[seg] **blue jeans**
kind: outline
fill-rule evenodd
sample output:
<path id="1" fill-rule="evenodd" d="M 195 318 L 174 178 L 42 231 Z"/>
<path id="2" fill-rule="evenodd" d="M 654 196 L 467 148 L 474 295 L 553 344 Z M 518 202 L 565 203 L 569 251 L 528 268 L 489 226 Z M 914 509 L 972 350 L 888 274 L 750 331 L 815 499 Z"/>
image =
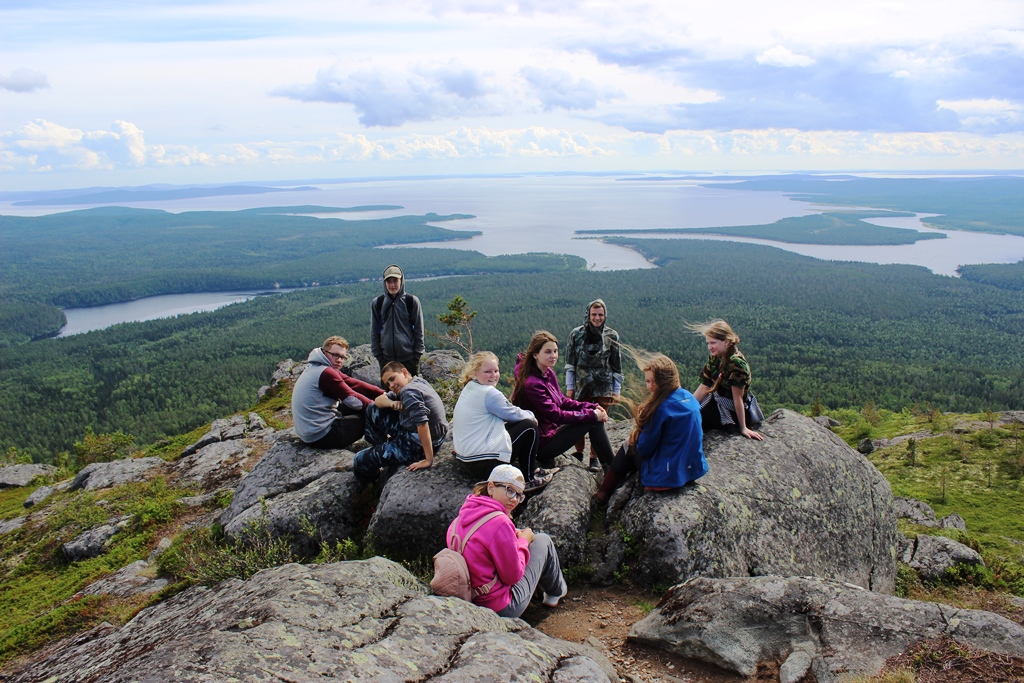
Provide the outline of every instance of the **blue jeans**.
<path id="1" fill-rule="evenodd" d="M 404 430 L 400 425 L 400 411 L 379 408 L 374 405 L 366 407 L 364 434 L 366 440 L 371 446 L 357 453 L 353 465 L 353 472 L 362 481 L 375 481 L 379 476 L 381 467 L 405 466 L 424 459 L 423 449 L 418 433 Z"/>

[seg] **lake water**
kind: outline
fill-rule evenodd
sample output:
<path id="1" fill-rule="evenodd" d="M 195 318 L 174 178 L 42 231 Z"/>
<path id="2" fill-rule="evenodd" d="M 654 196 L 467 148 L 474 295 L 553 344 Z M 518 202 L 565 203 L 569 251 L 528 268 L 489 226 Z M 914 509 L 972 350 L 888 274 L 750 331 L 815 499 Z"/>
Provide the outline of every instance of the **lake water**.
<path id="1" fill-rule="evenodd" d="M 621 179 L 615 176 L 517 176 L 505 177 L 382 180 L 320 183 L 318 190 L 123 204 L 178 212 L 197 210 L 235 210 L 265 206 L 314 205 L 343 207 L 387 204 L 405 207 L 399 210 L 336 214 L 312 214 L 326 218 L 356 219 L 427 213 L 475 215 L 473 219 L 437 223 L 443 227 L 480 231 L 481 235 L 464 241 L 414 245 L 419 248 L 442 247 L 475 250 L 488 255 L 536 252 L 571 253 L 585 258 L 593 270 L 612 270 L 654 267 L 634 251 L 576 235 L 575 231 L 590 229 L 617 230 L 727 226 L 771 223 L 782 218 L 819 213 L 832 208 L 793 200 L 779 192 L 726 190 L 722 185 L 702 187 L 700 179 Z M 922 265 L 936 273 L 953 276 L 958 265 L 978 263 L 1012 263 L 1024 259 L 1024 237 L 955 231 L 938 231 L 922 226 L 918 218 L 873 219 L 876 224 L 945 233 L 948 239 L 926 240 L 910 245 L 868 247 L 788 244 L 763 240 L 730 237 L 661 235 L 681 239 L 720 239 L 763 244 L 822 259 Z M 245 299 L 245 293 L 184 295 L 157 314 L 146 300 L 84 310 L 97 321 L 115 306 L 141 306 L 147 318 L 121 317 L 125 311 L 111 311 L 108 325 L 127 320 L 146 319 L 202 310 Z M 0 215 L 39 215 L 77 208 L 13 207 L 0 203 Z M 221 303 L 200 300 L 205 296 L 224 297 Z M 80 310 L 69 309 L 77 318 Z"/>
<path id="2" fill-rule="evenodd" d="M 64 337 L 104 328 L 123 322 L 138 322 L 204 311 L 211 311 L 233 303 L 245 301 L 260 295 L 282 293 L 295 290 L 291 289 L 281 289 L 270 292 L 263 290 L 228 292 L 212 292 L 163 295 L 144 298 L 129 302 L 89 307 L 63 309 L 68 322 L 60 331 L 57 336 Z"/>

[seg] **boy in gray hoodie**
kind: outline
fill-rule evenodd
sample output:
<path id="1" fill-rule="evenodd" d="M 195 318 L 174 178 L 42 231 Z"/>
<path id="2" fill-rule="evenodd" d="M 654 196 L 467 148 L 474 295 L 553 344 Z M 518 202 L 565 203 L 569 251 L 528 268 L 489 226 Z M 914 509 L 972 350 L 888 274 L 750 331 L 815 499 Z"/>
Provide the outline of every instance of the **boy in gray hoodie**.
<path id="1" fill-rule="evenodd" d="M 382 368 L 381 379 L 389 391 L 375 399 L 374 404 L 366 409 L 365 438 L 372 446 L 357 453 L 353 466 L 353 472 L 361 481 L 373 481 L 378 479 L 381 467 L 404 466 L 411 471 L 429 468 L 433 463 L 435 450 L 441 446 L 449 430 L 443 403 L 432 386 L 420 377 L 413 377 L 401 362 L 389 362 Z"/>
<path id="2" fill-rule="evenodd" d="M 371 352 L 382 367 L 388 362 L 397 361 L 403 364 L 412 376 L 419 375 L 420 360 L 424 351 L 424 331 L 422 310 L 418 298 L 405 292 L 403 272 L 399 266 L 392 264 L 383 271 L 384 293 L 371 301 Z"/>

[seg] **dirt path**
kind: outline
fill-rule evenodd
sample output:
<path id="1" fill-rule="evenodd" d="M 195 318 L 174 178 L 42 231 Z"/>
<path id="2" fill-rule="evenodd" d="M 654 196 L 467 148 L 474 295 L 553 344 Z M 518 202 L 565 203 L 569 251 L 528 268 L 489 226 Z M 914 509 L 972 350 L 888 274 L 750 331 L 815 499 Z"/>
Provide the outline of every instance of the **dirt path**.
<path id="1" fill-rule="evenodd" d="M 571 586 L 568 596 L 554 609 L 547 609 L 536 603 L 531 604 L 523 616 L 526 621 L 547 635 L 574 642 L 587 642 L 605 653 L 616 667 L 623 681 L 630 683 L 676 683 L 683 681 L 690 683 L 742 683 L 745 679 L 710 665 L 677 657 L 659 650 L 628 644 L 626 638 L 633 623 L 641 619 L 657 601 L 646 593 L 625 587 L 593 588 L 585 585 Z"/>

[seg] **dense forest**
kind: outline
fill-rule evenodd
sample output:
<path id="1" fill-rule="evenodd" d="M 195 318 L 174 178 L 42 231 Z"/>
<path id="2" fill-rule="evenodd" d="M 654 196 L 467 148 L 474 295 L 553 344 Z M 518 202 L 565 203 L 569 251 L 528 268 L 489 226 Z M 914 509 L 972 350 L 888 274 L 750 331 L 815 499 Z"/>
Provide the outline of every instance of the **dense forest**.
<path id="1" fill-rule="evenodd" d="M 970 281 L 982 283 L 1009 290 L 1024 291 L 1024 260 L 1013 264 L 989 264 L 967 265 L 962 266 L 957 270 L 963 278 Z"/>
<path id="2" fill-rule="evenodd" d="M 548 329 L 564 340 L 573 326 L 583 323 L 585 303 L 599 296 L 608 302 L 609 322 L 630 345 L 666 353 L 679 363 L 685 385 L 693 387 L 706 352 L 702 339 L 684 330 L 684 323 L 722 317 L 734 325 L 753 368 L 755 392 L 766 407 L 863 406 L 969 411 L 1024 408 L 1024 293 L 932 274 L 922 267 L 826 262 L 763 246 L 693 240 L 642 240 L 618 238 L 663 266 L 655 270 L 599 272 L 500 273 L 408 283 L 408 289 L 422 299 L 429 329 L 443 331 L 436 319 L 450 299 L 460 293 L 479 314 L 473 322 L 476 348 L 496 351 L 506 375 L 534 329 Z M 146 442 L 186 431 L 251 404 L 281 358 L 301 359 L 328 335 L 341 333 L 355 345 L 369 341 L 369 300 L 381 291 L 380 281 L 307 290 L 233 305 L 214 312 L 115 327 L 86 334 L 0 349 L 0 405 L 4 405 L 0 448 L 17 447 L 44 461 L 81 438 L 87 425 L 99 432 L 123 430 Z M 420 274 L 413 257 L 435 250 L 378 250 L 382 263 L 397 259 L 413 278 Z"/>
<path id="3" fill-rule="evenodd" d="M 468 238 L 479 233 L 446 229 L 429 224 L 471 216 L 402 216 L 372 220 L 345 220 L 284 214 L 291 212 L 339 213 L 350 210 L 331 207 L 302 206 L 223 212 L 212 211 L 173 213 L 157 210 L 105 207 L 34 217 L 0 216 L 0 347 L 20 343 L 57 331 L 65 319 L 59 308 L 100 305 L 160 294 L 333 284 L 377 277 L 395 256 L 377 246 Z M 540 254 L 489 258 L 472 251 L 435 249 L 403 250 L 401 260 L 421 277 L 489 272 L 524 272 L 581 270 L 587 265 L 582 258 Z M 382 207 L 354 207 L 362 210 L 392 208 Z"/>
<path id="4" fill-rule="evenodd" d="M 648 235 L 657 233 L 672 234 L 711 234 L 764 239 L 787 243 L 835 245 L 889 245 L 912 244 L 917 241 L 931 239 L 945 239 L 945 235 L 941 233 L 927 233 L 912 229 L 885 227 L 868 223 L 863 219 L 878 218 L 911 217 L 915 214 L 900 212 L 872 211 L 842 211 L 779 219 L 773 224 L 695 228 L 675 228 L 624 230 L 577 230 L 577 234 L 613 234 L 644 233 Z"/>
<path id="5" fill-rule="evenodd" d="M 781 175 L 757 177 L 738 182 L 732 177 L 722 178 L 731 182 L 713 185 L 719 189 L 783 191 L 792 194 L 794 199 L 824 204 L 898 210 L 941 215 L 924 219 L 926 223 L 940 229 L 955 229 L 1024 235 L 1024 178 L 1015 176 L 987 176 L 923 178 L 871 178 L 848 176 Z"/>

